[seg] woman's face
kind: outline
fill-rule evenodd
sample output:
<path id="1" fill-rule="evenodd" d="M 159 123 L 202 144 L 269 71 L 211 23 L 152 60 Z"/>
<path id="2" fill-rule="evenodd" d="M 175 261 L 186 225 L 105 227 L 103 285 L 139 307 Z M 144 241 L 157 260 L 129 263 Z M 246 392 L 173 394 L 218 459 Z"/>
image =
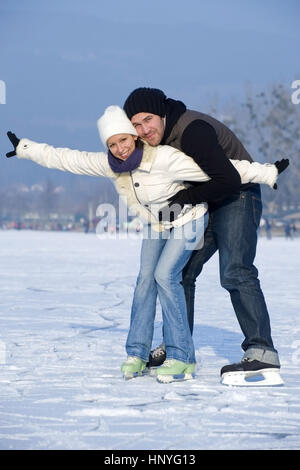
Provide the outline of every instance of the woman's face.
<path id="1" fill-rule="evenodd" d="M 108 148 L 115 157 L 125 161 L 132 153 L 135 149 L 137 137 L 133 135 L 129 134 L 116 134 L 108 139 L 107 144 Z"/>

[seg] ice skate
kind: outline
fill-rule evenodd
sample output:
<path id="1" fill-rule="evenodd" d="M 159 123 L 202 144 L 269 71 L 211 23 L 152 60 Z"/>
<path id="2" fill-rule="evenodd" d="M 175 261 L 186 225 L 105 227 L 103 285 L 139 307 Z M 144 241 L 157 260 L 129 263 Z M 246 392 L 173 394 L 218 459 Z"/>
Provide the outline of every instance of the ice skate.
<path id="1" fill-rule="evenodd" d="M 172 383 L 170 382 L 189 380 L 195 377 L 195 371 L 196 365 L 195 363 L 189 364 L 173 359 L 166 359 L 162 365 L 156 369 L 157 381 L 161 383 Z"/>
<path id="2" fill-rule="evenodd" d="M 144 361 L 137 357 L 132 356 L 128 356 L 127 360 L 122 364 L 121 369 L 123 373 L 123 375 L 126 381 L 127 380 L 132 379 L 132 378 L 144 375 L 148 373 L 148 371 L 146 367 L 146 361 Z"/>
<path id="3" fill-rule="evenodd" d="M 279 386 L 284 384 L 284 383 L 280 375 L 280 367 L 253 359 L 245 358 L 239 363 L 224 366 L 221 370 L 221 383 L 225 385 L 232 386 Z"/>
<path id="4" fill-rule="evenodd" d="M 165 347 L 164 343 L 163 343 L 150 352 L 149 359 L 146 366 L 149 369 L 149 373 L 151 376 L 155 376 L 157 367 L 161 366 L 164 362 L 166 358 L 166 354 Z"/>

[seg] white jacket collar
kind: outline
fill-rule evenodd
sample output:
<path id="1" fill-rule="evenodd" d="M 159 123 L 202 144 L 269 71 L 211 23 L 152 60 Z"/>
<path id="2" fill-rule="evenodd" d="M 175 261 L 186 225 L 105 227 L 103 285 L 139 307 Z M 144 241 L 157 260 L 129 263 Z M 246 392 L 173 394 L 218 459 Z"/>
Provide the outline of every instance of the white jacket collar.
<path id="1" fill-rule="evenodd" d="M 155 147 L 150 146 L 150 145 L 143 141 L 143 146 L 144 144 L 143 151 L 143 155 L 142 160 L 138 168 L 139 171 L 144 171 L 149 173 L 156 158 L 157 152 L 157 148 Z"/>

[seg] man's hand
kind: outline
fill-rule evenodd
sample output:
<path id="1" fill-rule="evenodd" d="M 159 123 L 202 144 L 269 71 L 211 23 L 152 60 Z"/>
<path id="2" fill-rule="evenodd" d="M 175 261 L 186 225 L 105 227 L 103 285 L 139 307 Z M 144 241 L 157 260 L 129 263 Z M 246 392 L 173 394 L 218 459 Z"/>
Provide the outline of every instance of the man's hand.
<path id="1" fill-rule="evenodd" d="M 14 151 L 13 151 L 6 153 L 6 157 L 9 158 L 16 155 L 16 149 L 20 141 L 21 140 L 17 138 L 15 134 L 8 130 L 7 135 L 13 146 L 14 147 Z"/>
<path id="2" fill-rule="evenodd" d="M 184 190 L 181 190 L 173 196 L 168 199 L 168 205 L 169 207 L 174 204 L 179 204 L 182 209 L 184 205 L 187 204 L 191 204 L 191 202 L 189 196 L 189 191 L 186 189 L 182 189 Z"/>
<path id="3" fill-rule="evenodd" d="M 162 208 L 159 212 L 159 221 L 172 222 L 177 219 L 178 216 L 182 210 L 185 204 L 190 204 L 190 202 L 187 190 L 183 189 L 170 198 L 168 200 L 168 204 Z"/>
<path id="4" fill-rule="evenodd" d="M 182 206 L 180 204 L 172 203 L 165 206 L 160 210 L 158 215 L 160 223 L 161 222 L 172 222 L 177 219 L 177 218 L 182 210 Z"/>

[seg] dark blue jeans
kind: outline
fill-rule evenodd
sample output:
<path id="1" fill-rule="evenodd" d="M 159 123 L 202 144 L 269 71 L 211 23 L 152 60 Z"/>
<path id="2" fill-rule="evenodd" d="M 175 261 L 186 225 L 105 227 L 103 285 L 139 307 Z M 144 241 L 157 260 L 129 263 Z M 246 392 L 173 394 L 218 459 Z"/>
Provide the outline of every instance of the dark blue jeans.
<path id="1" fill-rule="evenodd" d="M 257 241 L 257 230 L 260 221 L 262 210 L 261 194 L 259 185 L 254 185 L 250 188 L 225 200 L 221 206 L 211 211 L 203 248 L 193 253 L 183 272 L 183 284 L 186 298 L 189 326 L 193 332 L 194 314 L 195 286 L 196 279 L 201 272 L 204 265 L 218 249 L 219 253 L 220 284 L 229 292 L 232 304 L 240 326 L 245 338 L 242 344 L 243 351 L 252 350 L 252 354 L 257 350 L 263 350 L 267 352 L 268 362 L 277 363 L 278 357 L 277 352 L 274 348 L 271 333 L 269 315 L 258 277 L 258 272 L 253 263 L 255 258 Z M 260 357 L 254 354 L 255 359 Z"/>

